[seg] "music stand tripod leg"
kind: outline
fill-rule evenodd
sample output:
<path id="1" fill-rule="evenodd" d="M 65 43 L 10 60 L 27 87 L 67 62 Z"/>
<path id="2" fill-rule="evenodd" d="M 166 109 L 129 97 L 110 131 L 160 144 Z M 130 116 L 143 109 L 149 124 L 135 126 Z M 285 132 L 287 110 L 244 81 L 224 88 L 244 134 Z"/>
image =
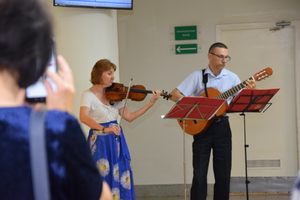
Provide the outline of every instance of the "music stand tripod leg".
<path id="1" fill-rule="evenodd" d="M 243 116 L 244 120 L 244 147 L 245 163 L 245 177 L 246 193 L 246 199 L 249 200 L 249 195 L 248 184 L 251 182 L 248 180 L 247 165 L 247 149 L 249 146 L 246 141 L 246 115 L 243 113 L 239 115 Z"/>
<path id="2" fill-rule="evenodd" d="M 183 120 L 183 168 L 184 184 L 184 200 L 187 200 L 187 195 L 186 180 L 186 160 L 185 145 L 185 138 L 186 132 L 185 134 L 185 129 L 186 123 L 185 125 L 185 120 Z"/>

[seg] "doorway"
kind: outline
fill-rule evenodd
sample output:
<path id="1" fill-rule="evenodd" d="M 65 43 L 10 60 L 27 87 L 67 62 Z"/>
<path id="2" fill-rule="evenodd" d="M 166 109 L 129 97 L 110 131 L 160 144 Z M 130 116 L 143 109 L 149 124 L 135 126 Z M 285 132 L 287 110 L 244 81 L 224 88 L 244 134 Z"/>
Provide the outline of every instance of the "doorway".
<path id="1" fill-rule="evenodd" d="M 287 177 L 296 175 L 299 167 L 298 143 L 299 121 L 299 81 L 300 76 L 299 71 L 300 66 L 299 62 L 300 56 L 299 44 L 300 22 L 291 22 L 291 26 L 288 26 L 274 30 L 275 22 L 270 23 L 241 24 L 223 25 L 217 25 L 216 30 L 217 41 L 221 41 L 227 45 L 229 49 L 229 53 L 232 59 L 225 67 L 238 75 L 243 82 L 257 72 L 265 68 L 269 67 L 273 69 L 273 75 L 268 78 L 257 83 L 257 89 L 280 88 L 279 92 L 271 99 L 271 106 L 265 113 L 246 113 L 246 137 L 248 146 L 247 151 L 248 162 L 253 163 L 248 169 L 248 177 Z M 232 177 L 242 177 L 245 175 L 244 137 L 244 124 L 242 116 L 238 113 L 234 113 L 230 115 L 230 120 L 233 136 L 233 148 Z"/>

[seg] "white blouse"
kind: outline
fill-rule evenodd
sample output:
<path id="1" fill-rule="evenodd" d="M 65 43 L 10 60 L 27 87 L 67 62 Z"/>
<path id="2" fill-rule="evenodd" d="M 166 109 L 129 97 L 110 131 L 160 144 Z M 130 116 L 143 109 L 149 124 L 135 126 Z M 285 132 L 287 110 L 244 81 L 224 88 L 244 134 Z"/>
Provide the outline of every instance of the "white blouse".
<path id="1" fill-rule="evenodd" d="M 87 91 L 84 91 L 81 97 L 81 102 L 80 106 L 86 106 L 90 108 L 89 115 L 95 122 L 100 123 L 104 123 L 116 120 L 119 114 L 119 109 L 125 106 L 123 101 L 117 102 L 116 102 L 112 105 L 106 106 L 108 105 L 103 104 L 96 96 L 96 95 L 89 90 L 85 90 Z"/>

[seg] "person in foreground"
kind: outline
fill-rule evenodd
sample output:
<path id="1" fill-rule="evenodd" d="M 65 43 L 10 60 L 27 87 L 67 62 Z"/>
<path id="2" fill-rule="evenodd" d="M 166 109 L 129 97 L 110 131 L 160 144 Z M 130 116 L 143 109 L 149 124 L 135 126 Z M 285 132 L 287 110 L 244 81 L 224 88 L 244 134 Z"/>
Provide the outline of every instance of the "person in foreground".
<path id="1" fill-rule="evenodd" d="M 217 117 L 210 125 L 207 130 L 198 134 L 194 135 L 193 148 L 193 178 L 190 196 L 190 200 L 205 200 L 207 196 L 207 176 L 210 154 L 210 153 L 213 148 L 213 169 L 215 177 L 214 192 L 214 200 L 229 200 L 229 194 L 231 166 L 232 143 L 231 138 L 231 131 L 227 115 Z M 207 57 L 209 61 L 208 67 L 205 68 L 205 71 L 199 70 L 192 73 L 178 86 L 171 92 L 172 97 L 170 99 L 176 102 L 184 96 L 199 96 L 205 93 L 205 85 L 203 82 L 203 77 L 207 76 L 207 88 L 215 88 L 221 93 L 222 93 L 241 83 L 241 82 L 237 75 L 225 68 L 226 63 L 231 59 L 228 53 L 228 49 L 226 45 L 222 43 L 213 43 L 209 49 Z M 245 83 L 245 88 L 252 89 L 256 88 L 256 84 L 254 80 L 247 80 Z M 234 97 L 230 97 L 227 101 L 228 104 Z M 214 98 L 208 93 L 208 97 Z"/>
<path id="2" fill-rule="evenodd" d="M 33 110 L 31 106 L 25 103 L 25 88 L 36 82 L 44 72 L 51 55 L 52 47 L 52 27 L 47 8 L 38 0 L 0 0 L 0 125 L 0 200 L 34 200 L 33 185 L 31 173 L 29 146 L 29 117 Z M 62 57 L 58 55 L 57 59 L 61 69 L 56 73 L 47 70 L 46 74 L 57 84 L 57 92 L 53 91 L 48 81 L 44 81 L 48 95 L 46 100 L 47 114 L 45 121 L 46 146 L 47 152 L 51 199 L 60 200 L 70 199 L 75 200 L 112 200 L 112 195 L 107 183 L 103 182 L 98 170 L 95 166 L 79 122 L 70 114 L 75 93 L 72 73 L 67 63 Z"/>
<path id="3" fill-rule="evenodd" d="M 293 186 L 291 192 L 290 200 L 300 200 L 300 169 L 298 172 Z"/>
<path id="4" fill-rule="evenodd" d="M 88 139 L 94 160 L 104 180 L 108 183 L 112 190 L 113 195 L 115 199 L 130 200 L 135 200 L 133 176 L 130 163 L 131 159 L 125 138 L 122 128 L 118 125 L 117 118 L 120 116 L 127 121 L 131 122 L 142 115 L 150 108 L 151 108 L 160 96 L 160 90 L 152 91 L 153 95 L 149 103 L 140 109 L 131 113 L 125 104 L 124 101 L 114 102 L 109 101 L 106 94 L 106 88 L 112 86 L 114 79 L 114 73 L 116 69 L 116 65 L 105 58 L 96 62 L 92 70 L 90 82 L 94 85 L 87 90 L 83 92 L 81 101 L 80 114 L 80 121 L 87 125 L 90 129 Z"/>

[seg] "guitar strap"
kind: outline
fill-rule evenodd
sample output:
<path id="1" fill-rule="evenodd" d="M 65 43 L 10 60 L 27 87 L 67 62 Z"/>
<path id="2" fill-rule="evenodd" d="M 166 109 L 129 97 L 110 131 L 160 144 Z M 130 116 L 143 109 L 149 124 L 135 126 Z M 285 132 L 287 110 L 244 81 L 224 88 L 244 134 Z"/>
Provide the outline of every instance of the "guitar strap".
<path id="1" fill-rule="evenodd" d="M 207 85 L 206 84 L 208 81 L 207 74 L 205 74 L 205 69 L 202 70 L 203 78 L 203 85 L 204 83 L 206 97 L 208 97 Z"/>

